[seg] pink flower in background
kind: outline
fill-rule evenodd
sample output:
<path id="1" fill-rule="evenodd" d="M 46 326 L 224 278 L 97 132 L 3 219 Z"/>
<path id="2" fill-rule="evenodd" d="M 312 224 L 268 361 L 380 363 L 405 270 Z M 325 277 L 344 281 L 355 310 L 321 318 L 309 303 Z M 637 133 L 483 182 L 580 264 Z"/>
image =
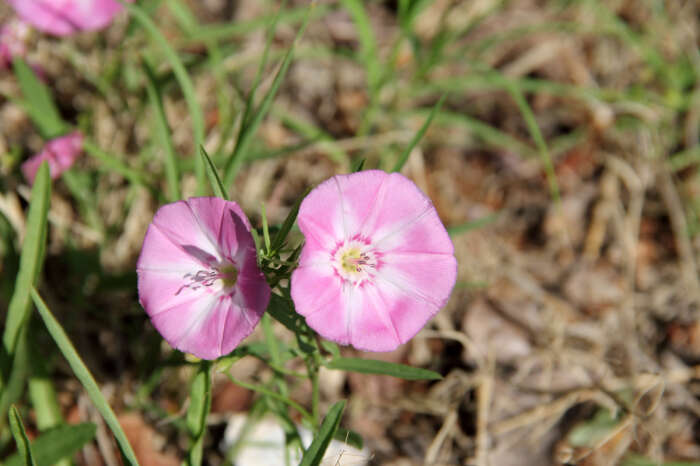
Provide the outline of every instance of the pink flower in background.
<path id="1" fill-rule="evenodd" d="M 306 240 L 298 266 L 291 276 L 291 294 L 298 312 L 306 317 L 306 323 L 325 338 L 363 350 L 374 351 L 390 351 L 412 338 L 439 309 L 445 305 L 455 283 L 457 267 L 452 243 L 431 202 L 410 180 L 401 175 L 373 170 L 333 177 L 315 188 L 302 202 L 298 217 L 299 226 Z"/>
<path id="2" fill-rule="evenodd" d="M 83 149 L 83 136 L 81 132 L 75 130 L 75 132 L 53 139 L 47 143 L 40 153 L 33 156 L 22 164 L 21 169 L 26 179 L 32 184 L 40 165 L 45 159 L 48 163 L 52 180 L 56 179 L 65 171 L 70 168 L 81 154 Z"/>
<path id="3" fill-rule="evenodd" d="M 173 347 L 203 359 L 213 359 L 231 352 L 257 325 L 269 302 L 270 289 L 256 262 L 256 251 L 248 220 L 237 203 L 213 197 L 200 197 L 165 205 L 157 211 L 147 231 L 137 265 L 139 299 L 154 326 Z"/>
<path id="4" fill-rule="evenodd" d="M 34 26 L 41 31 L 58 36 L 70 35 L 79 31 L 86 31 L 99 29 L 108 25 L 124 7 L 116 0 L 7 0 L 21 18 Z"/>
<path id="5" fill-rule="evenodd" d="M 0 68 L 10 67 L 13 57 L 18 56 L 23 57 L 26 53 L 26 43 L 29 37 L 30 29 L 26 23 L 17 19 L 13 19 L 4 24 L 0 25 Z"/>

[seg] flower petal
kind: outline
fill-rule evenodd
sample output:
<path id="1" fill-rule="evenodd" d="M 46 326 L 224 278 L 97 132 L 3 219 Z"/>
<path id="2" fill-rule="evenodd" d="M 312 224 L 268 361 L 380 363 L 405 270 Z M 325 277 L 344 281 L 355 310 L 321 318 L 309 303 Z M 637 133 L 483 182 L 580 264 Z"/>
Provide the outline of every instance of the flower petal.
<path id="1" fill-rule="evenodd" d="M 59 36 L 66 36 L 82 30 L 95 30 L 106 26 L 113 20 L 114 16 L 122 10 L 123 6 L 116 0 L 8 0 L 20 17 L 42 31 L 51 34 Z M 130 3 L 134 0 L 126 0 Z"/>
<path id="2" fill-rule="evenodd" d="M 297 220 L 300 228 L 304 236 L 312 238 L 326 249 L 332 249 L 336 243 L 346 237 L 347 232 L 343 220 L 342 202 L 337 184 L 332 178 L 318 185 L 301 203 Z"/>
<path id="3" fill-rule="evenodd" d="M 184 201 L 177 202 L 163 206 L 156 213 L 152 223 L 172 242 L 180 246 L 204 265 L 210 265 L 220 262 L 222 258 L 217 244 L 214 232 L 210 230 L 205 222 L 200 223 L 198 216 L 208 218 L 209 209 L 216 211 L 219 206 L 214 202 L 207 204 L 194 204 L 198 210 L 196 215 L 191 205 Z"/>

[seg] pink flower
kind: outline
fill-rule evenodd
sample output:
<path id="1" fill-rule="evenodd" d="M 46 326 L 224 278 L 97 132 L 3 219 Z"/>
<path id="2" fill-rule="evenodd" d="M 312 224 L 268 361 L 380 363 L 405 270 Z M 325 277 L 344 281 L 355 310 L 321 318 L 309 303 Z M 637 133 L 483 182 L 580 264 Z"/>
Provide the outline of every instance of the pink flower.
<path id="1" fill-rule="evenodd" d="M 8 2 L 15 10 L 20 17 L 41 31 L 58 36 L 70 35 L 79 31 L 95 30 L 107 26 L 124 7 L 116 0 L 8 0 Z"/>
<path id="2" fill-rule="evenodd" d="M 147 231 L 137 265 L 139 301 L 150 317 L 152 323 L 170 345 L 203 359 L 214 359 L 230 352 L 256 327 L 270 300 L 270 289 L 256 262 L 256 251 L 248 219 L 236 203 L 213 197 L 200 197 L 165 205 L 157 211 Z"/>
<path id="3" fill-rule="evenodd" d="M 306 323 L 325 338 L 363 350 L 372 351 L 390 351 L 412 338 L 439 309 L 445 305 L 456 280 L 456 262 L 452 243 L 431 202 L 411 181 L 401 175 L 373 170 L 333 177 L 315 188 L 302 202 L 298 217 L 299 226 L 306 239 L 299 263 L 291 278 L 291 294 L 297 311 L 306 317 Z"/>
<path id="4" fill-rule="evenodd" d="M 29 27 L 25 22 L 14 19 L 0 26 L 0 68 L 10 67 L 14 56 L 24 56 L 26 53 L 26 43 L 28 39 L 30 31 Z"/>
<path id="5" fill-rule="evenodd" d="M 56 179 L 65 171 L 70 168 L 82 152 L 83 146 L 83 136 L 81 132 L 75 130 L 75 132 L 53 139 L 47 143 L 41 152 L 30 158 L 22 164 L 21 169 L 24 175 L 30 183 L 33 183 L 37 171 L 42 161 L 46 160 L 48 163 L 52 180 Z"/>

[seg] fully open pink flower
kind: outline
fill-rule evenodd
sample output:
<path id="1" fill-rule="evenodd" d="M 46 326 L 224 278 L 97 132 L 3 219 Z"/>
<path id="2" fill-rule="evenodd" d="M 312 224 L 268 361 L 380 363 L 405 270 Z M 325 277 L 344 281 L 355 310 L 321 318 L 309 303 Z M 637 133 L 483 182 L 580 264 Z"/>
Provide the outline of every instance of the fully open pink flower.
<path id="1" fill-rule="evenodd" d="M 373 170 L 333 177 L 315 188 L 301 204 L 298 219 L 299 226 L 306 239 L 298 267 L 291 277 L 291 294 L 298 312 L 306 317 L 306 322 L 325 338 L 367 351 L 389 351 L 413 337 L 440 308 L 445 305 L 456 280 L 456 262 L 452 243 L 431 202 L 413 183 L 402 175 Z"/>
<path id="2" fill-rule="evenodd" d="M 21 18 L 34 26 L 41 31 L 58 36 L 66 36 L 80 31 L 95 30 L 107 26 L 124 7 L 116 0 L 7 0 Z"/>
<path id="3" fill-rule="evenodd" d="M 165 205 L 157 211 L 147 231 L 137 266 L 139 300 L 148 314 L 154 326 L 173 347 L 204 359 L 214 359 L 230 352 L 256 327 L 270 300 L 270 289 L 256 262 L 256 251 L 248 220 L 237 203 L 213 197 L 200 197 Z"/>
<path id="4" fill-rule="evenodd" d="M 83 136 L 81 132 L 75 130 L 75 132 L 53 139 L 47 143 L 41 152 L 33 156 L 22 164 L 21 169 L 24 175 L 30 183 L 33 183 L 35 177 L 41 163 L 45 160 L 48 162 L 51 178 L 55 179 L 72 166 L 78 157 L 81 155 L 83 147 Z"/>

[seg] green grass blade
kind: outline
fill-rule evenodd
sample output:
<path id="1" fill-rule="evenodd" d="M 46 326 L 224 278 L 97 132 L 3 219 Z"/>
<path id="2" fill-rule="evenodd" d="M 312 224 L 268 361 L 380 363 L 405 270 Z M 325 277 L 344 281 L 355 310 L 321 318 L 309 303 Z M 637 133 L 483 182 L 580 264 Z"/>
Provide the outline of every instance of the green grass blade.
<path id="1" fill-rule="evenodd" d="M 423 137 L 427 131 L 435 116 L 440 110 L 446 98 L 446 93 L 444 93 L 433 107 L 429 115 L 419 130 L 414 136 L 402 154 L 392 170 L 394 172 L 399 172 L 407 161 L 412 151 L 418 143 Z"/>
<path id="2" fill-rule="evenodd" d="M 9 420 L 11 431 L 17 445 L 17 449 L 25 466 L 36 466 L 30 443 L 25 431 L 21 418 L 17 409 L 14 405 L 11 405 L 9 413 Z"/>
<path id="3" fill-rule="evenodd" d="M 285 55 L 269 89 L 257 109 L 250 113 L 249 121 L 243 121 L 233 153 L 227 162 L 225 169 L 224 182 L 224 186 L 231 186 L 233 183 L 238 170 L 243 162 L 244 155 L 249 146 L 253 136 L 257 130 L 263 119 L 267 114 L 292 60 L 296 44 L 305 31 L 307 25 L 314 6 L 308 8 L 306 17 L 293 42 L 289 49 Z"/>
<path id="4" fill-rule="evenodd" d="M 103 150 L 93 142 L 87 139 L 85 139 L 83 143 L 83 147 L 87 154 L 101 162 L 105 170 L 117 172 L 132 183 L 148 187 L 148 184 L 140 172 L 129 167 L 123 162 L 113 155 Z"/>
<path id="5" fill-rule="evenodd" d="M 211 159 L 206 151 L 203 146 L 200 146 L 200 153 L 205 162 L 205 166 L 210 185 L 214 194 L 218 197 L 228 201 L 228 196 L 220 178 L 217 170 Z"/>
<path id="6" fill-rule="evenodd" d="M 42 265 L 47 231 L 47 221 L 51 192 L 49 168 L 46 162 L 43 162 L 38 171 L 33 184 L 31 201 L 28 212 L 26 233 L 20 258 L 19 270 L 15 283 L 15 290 L 10 301 L 3 336 L 3 345 L 7 355 L 12 356 L 21 329 L 24 325 L 30 313 L 30 293 L 32 288 L 36 283 Z"/>
<path id="7" fill-rule="evenodd" d="M 177 54 L 149 16 L 138 6 L 134 4 L 126 3 L 120 0 L 137 22 L 141 24 L 151 37 L 162 49 L 182 90 L 192 120 L 195 152 L 203 143 L 205 130 L 204 117 L 200 106 L 197 101 L 194 87 L 185 67 Z M 195 156 L 195 174 L 200 195 L 204 188 L 204 165 L 201 158 Z"/>
<path id="8" fill-rule="evenodd" d="M 80 357 L 63 329 L 46 305 L 36 290 L 32 288 L 31 296 L 38 311 L 48 331 L 78 379 L 85 389 L 88 395 L 104 419 L 106 423 L 114 435 L 123 457 L 128 465 L 139 465 L 131 446 L 114 413 L 104 397 L 92 375 Z"/>
<path id="9" fill-rule="evenodd" d="M 323 459 L 325 452 L 333 437 L 339 425 L 345 406 L 346 401 L 342 400 L 332 406 L 324 419 L 318 432 L 311 444 L 305 452 L 299 466 L 318 466 Z"/>
<path id="10" fill-rule="evenodd" d="M 436 372 L 424 369 L 401 364 L 397 364 L 379 360 L 356 358 L 335 358 L 324 365 L 328 368 L 368 374 L 387 375 L 408 380 L 435 380 L 442 379 L 442 376 Z"/>
<path id="11" fill-rule="evenodd" d="M 188 466 L 198 466 L 202 463 L 203 455 L 203 439 L 206 432 L 206 421 L 211 405 L 211 372 L 210 374 L 211 362 L 203 360 L 200 364 L 199 368 L 192 381 L 190 393 L 190 402 L 187 413 L 186 422 L 192 440 L 188 454 Z"/>
<path id="12" fill-rule="evenodd" d="M 524 119 L 531 136 L 537 146 L 541 161 L 543 165 L 549 186 L 550 194 L 556 205 L 560 205 L 560 191 L 554 167 L 550 153 L 544 138 L 540 130 L 532 110 L 530 106 L 525 99 L 520 89 L 511 81 L 503 79 L 504 86 L 514 99 Z"/>
<path id="13" fill-rule="evenodd" d="M 31 448 L 35 458 L 36 463 L 40 465 L 51 465 L 56 463 L 62 458 L 69 457 L 78 451 L 95 437 L 96 431 L 96 426 L 91 423 L 83 423 L 74 425 L 61 425 L 51 429 L 43 433 L 31 443 Z M 21 466 L 25 464 L 19 454 L 14 454 L 5 460 L 4 466 Z"/>
<path id="14" fill-rule="evenodd" d="M 22 92 L 24 107 L 44 138 L 50 139 L 58 136 L 66 130 L 66 125 L 63 121 L 58 111 L 48 87 L 39 80 L 32 69 L 21 58 L 15 58 L 13 62 L 14 72 Z"/>
<path id="15" fill-rule="evenodd" d="M 178 162 L 176 153 L 165 111 L 159 86 L 154 72 L 151 66 L 145 60 L 143 64 L 144 73 L 146 77 L 146 88 L 153 111 L 155 115 L 156 137 L 158 141 L 158 145 L 164 149 L 165 158 L 164 163 L 166 176 L 169 192 L 169 201 L 173 202 L 180 199 L 179 179 L 178 170 Z"/>
<path id="16" fill-rule="evenodd" d="M 470 221 L 461 224 L 448 227 L 447 230 L 448 234 L 453 237 L 467 232 L 481 228 L 492 223 L 498 219 L 500 212 L 498 212 Z"/>
<path id="17" fill-rule="evenodd" d="M 271 251 L 279 251 L 291 230 L 298 215 L 299 209 L 302 201 L 306 197 L 310 190 L 308 187 L 297 199 L 291 209 L 287 217 L 278 231 L 273 240 L 271 246 Z"/>

